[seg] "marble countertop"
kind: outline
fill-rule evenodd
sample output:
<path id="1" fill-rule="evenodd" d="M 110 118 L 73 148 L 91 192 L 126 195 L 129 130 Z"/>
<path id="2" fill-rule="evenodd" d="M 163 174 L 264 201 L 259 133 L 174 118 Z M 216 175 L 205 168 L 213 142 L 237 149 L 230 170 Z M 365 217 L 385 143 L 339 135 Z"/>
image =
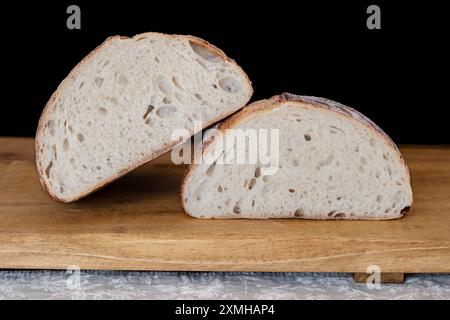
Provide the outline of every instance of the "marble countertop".
<path id="1" fill-rule="evenodd" d="M 350 274 L 342 273 L 279 273 L 195 272 L 121 272 L 99 271 L 14 271 L 2 270 L 0 274 L 0 299 L 450 299 L 450 274 L 417 274 L 408 276 L 404 284 L 381 284 L 380 288 L 369 289 L 365 284 L 355 284 Z"/>

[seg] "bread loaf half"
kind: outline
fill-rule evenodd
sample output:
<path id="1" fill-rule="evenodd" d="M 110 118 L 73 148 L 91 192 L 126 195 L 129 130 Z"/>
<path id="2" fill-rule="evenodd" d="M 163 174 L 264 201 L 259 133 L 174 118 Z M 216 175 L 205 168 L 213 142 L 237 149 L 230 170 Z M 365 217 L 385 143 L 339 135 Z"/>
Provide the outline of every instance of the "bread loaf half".
<path id="1" fill-rule="evenodd" d="M 53 198 L 65 202 L 77 200 L 169 150 L 178 142 L 171 139 L 173 130 L 184 128 L 193 134 L 195 130 L 193 123 L 197 120 L 206 126 L 223 118 L 244 106 L 252 95 L 251 83 L 241 68 L 220 50 L 203 40 L 190 36 L 168 35 L 147 32 L 130 38 L 117 36 L 109 38 L 80 62 L 60 85 L 48 102 L 41 116 L 37 130 L 35 144 L 37 170 L 41 183 Z"/>
<path id="2" fill-rule="evenodd" d="M 210 161 L 191 165 L 186 175 L 182 188 L 182 201 L 185 211 L 194 217 L 207 218 L 259 218 L 346 219 L 374 220 L 400 218 L 404 208 L 411 206 L 413 201 L 408 168 L 397 147 L 387 135 L 370 120 L 355 110 L 333 101 L 321 98 L 283 94 L 267 100 L 255 102 L 223 122 L 219 127 L 219 131 L 203 144 L 202 155 Z M 270 174 L 264 175 L 263 168 L 273 168 L 274 163 L 232 164 L 225 160 L 228 154 L 236 151 L 236 143 L 229 145 L 229 132 L 241 130 L 247 133 L 248 129 L 278 129 L 279 134 L 277 170 L 265 170 Z M 251 146 L 246 145 L 245 151 L 248 162 Z M 259 139 L 258 148 L 266 141 Z"/>

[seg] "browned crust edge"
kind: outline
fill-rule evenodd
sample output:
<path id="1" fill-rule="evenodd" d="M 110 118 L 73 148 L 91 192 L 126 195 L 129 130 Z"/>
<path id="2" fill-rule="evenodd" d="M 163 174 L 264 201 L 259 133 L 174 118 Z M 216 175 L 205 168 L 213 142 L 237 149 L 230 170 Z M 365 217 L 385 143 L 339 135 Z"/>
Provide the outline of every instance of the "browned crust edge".
<path id="1" fill-rule="evenodd" d="M 221 134 L 224 134 L 226 130 L 231 128 L 240 122 L 245 120 L 258 114 L 272 110 L 280 106 L 284 103 L 288 102 L 303 106 L 308 106 L 313 108 L 317 108 L 334 113 L 338 116 L 355 121 L 362 124 L 379 135 L 382 140 L 394 150 L 399 160 L 403 165 L 407 174 L 407 181 L 410 185 L 410 174 L 409 169 L 405 160 L 397 146 L 385 132 L 370 119 L 358 111 L 335 101 L 324 98 L 311 96 L 303 96 L 284 92 L 280 95 L 276 95 L 268 99 L 256 101 L 252 103 L 223 121 L 219 124 L 218 129 Z M 193 171 L 199 165 L 192 163 L 187 169 L 181 184 L 180 192 L 180 196 L 183 209 L 186 213 L 196 218 L 196 216 L 190 213 L 185 206 L 184 197 L 184 193 L 187 182 Z M 216 136 L 211 136 L 202 144 L 200 153 L 203 155 L 211 149 L 216 140 Z M 412 212 L 413 204 L 413 199 L 411 205 L 402 210 L 399 216 L 388 218 L 381 217 L 373 220 L 383 220 L 400 218 L 405 214 Z M 356 218 L 346 218 L 346 220 L 365 220 Z M 325 220 L 339 220 L 331 218 Z M 226 217 L 221 219 L 227 219 Z"/>
<path id="2" fill-rule="evenodd" d="M 98 52 L 107 47 L 115 40 L 126 39 L 132 39 L 137 40 L 151 36 L 157 36 L 178 39 L 186 39 L 206 48 L 212 51 L 225 61 L 234 65 L 245 80 L 250 90 L 249 95 L 246 102 L 248 102 L 253 94 L 253 90 L 251 82 L 248 76 L 244 71 L 234 60 L 230 58 L 220 49 L 203 39 L 189 35 L 166 34 L 154 32 L 148 32 L 135 35 L 134 37 L 120 36 L 113 36 L 109 37 L 100 45 L 93 50 L 86 56 L 70 71 L 68 75 L 60 84 L 51 96 L 49 100 L 44 108 L 40 117 L 36 131 L 35 142 L 35 164 L 39 180 L 43 188 L 50 196 L 53 199 L 60 202 L 67 203 L 75 201 L 85 197 L 111 183 L 131 171 L 143 165 L 169 151 L 180 142 L 177 141 L 169 143 L 163 148 L 147 156 L 122 170 L 114 176 L 101 182 L 95 186 L 76 196 L 68 198 L 59 198 L 54 194 L 44 178 L 45 170 L 40 163 L 39 154 L 42 142 L 40 138 L 45 124 L 50 113 L 55 107 L 56 100 L 61 91 L 63 91 L 68 84 L 73 81 L 78 71 L 82 66 L 93 58 Z M 230 115 L 225 114 L 220 117 L 210 122 L 205 124 L 204 128 Z M 245 106 L 244 102 L 241 108 Z"/>

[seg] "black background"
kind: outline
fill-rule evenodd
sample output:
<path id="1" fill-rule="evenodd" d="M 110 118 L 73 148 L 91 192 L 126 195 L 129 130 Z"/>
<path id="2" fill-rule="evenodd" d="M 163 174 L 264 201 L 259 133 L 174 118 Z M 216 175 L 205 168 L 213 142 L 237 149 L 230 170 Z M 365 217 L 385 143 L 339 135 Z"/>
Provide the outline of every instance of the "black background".
<path id="1" fill-rule="evenodd" d="M 2 311 L 9 310 L 20 318 L 24 316 L 31 317 L 41 316 L 47 319 L 61 319 L 61 315 L 69 313 L 75 318 L 85 318 L 89 314 L 90 318 L 96 317 L 100 318 L 110 314 L 126 319 L 133 319 L 142 318 L 143 314 L 152 319 L 209 319 L 252 319 L 256 320 L 265 319 L 297 319 L 314 317 L 319 319 L 326 316 L 338 319 L 344 318 L 350 320 L 361 318 L 361 314 L 370 315 L 369 319 L 385 319 L 387 314 L 397 318 L 420 316 L 437 318 L 448 311 L 448 300 L 439 300 L 414 301 L 408 300 L 347 300 L 343 301 L 317 300 L 260 300 L 256 301 L 242 300 L 171 300 L 134 301 L 126 300 L 121 301 L 113 300 L 105 301 L 95 300 L 73 301 L 75 300 L 16 301 L 0 301 Z M 220 304 L 253 305 L 259 304 L 274 305 L 275 314 L 255 315 L 222 315 L 210 312 L 206 318 L 199 316 L 185 316 L 175 315 L 175 309 L 183 304 L 190 306 L 206 306 L 219 310 Z"/>
<path id="2" fill-rule="evenodd" d="M 2 102 L 0 136 L 34 136 L 40 114 L 52 92 L 77 63 L 108 36 L 119 34 L 128 36 L 147 31 L 196 35 L 218 46 L 241 65 L 252 81 L 255 92 L 253 101 L 287 91 L 298 94 L 321 96 L 342 102 L 363 112 L 378 124 L 398 143 L 450 143 L 450 136 L 446 111 L 449 106 L 444 98 L 449 88 L 448 74 L 449 40 L 446 11 L 441 2 L 379 1 L 275 1 L 271 2 L 253 1 L 153 1 L 74 1 L 22 2 L 1 5 L 2 43 Z M 68 30 L 66 26 L 66 7 L 71 4 L 78 4 L 81 9 L 81 30 Z M 381 30 L 370 30 L 366 28 L 367 6 L 375 3 L 381 7 Z"/>

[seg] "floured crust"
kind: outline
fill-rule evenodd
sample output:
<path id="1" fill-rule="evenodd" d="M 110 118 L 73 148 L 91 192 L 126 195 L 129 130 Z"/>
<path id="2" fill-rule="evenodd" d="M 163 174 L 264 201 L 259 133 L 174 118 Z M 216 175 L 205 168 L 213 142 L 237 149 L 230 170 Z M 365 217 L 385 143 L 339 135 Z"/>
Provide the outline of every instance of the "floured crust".
<path id="1" fill-rule="evenodd" d="M 158 150 L 129 166 L 110 178 L 79 194 L 79 195 L 65 199 L 58 198 L 51 190 L 43 176 L 45 175 L 45 169 L 40 161 L 39 151 L 43 142 L 42 140 L 44 125 L 47 121 L 49 116 L 55 107 L 57 99 L 60 93 L 65 89 L 67 85 L 73 82 L 80 68 L 84 66 L 89 61 L 93 59 L 97 53 L 110 45 L 113 41 L 123 39 L 133 39 L 138 40 L 142 38 L 156 36 L 166 38 L 185 39 L 194 43 L 211 51 L 223 60 L 234 65 L 245 80 L 250 90 L 247 102 L 253 93 L 251 82 L 247 75 L 237 63 L 231 59 L 220 49 L 204 40 L 194 36 L 188 35 L 172 35 L 153 32 L 138 34 L 131 38 L 124 36 L 115 36 L 109 37 L 100 45 L 92 51 L 85 57 L 71 70 L 69 74 L 60 84 L 48 101 L 43 111 L 39 120 L 36 132 L 35 145 L 36 168 L 38 173 L 39 180 L 44 189 L 54 200 L 67 203 L 81 199 L 114 181 L 131 171 L 169 151 L 178 143 L 177 141 L 168 143 L 165 147 Z M 222 119 L 218 118 L 204 125 L 206 127 Z"/>
<path id="2" fill-rule="evenodd" d="M 400 162 L 404 167 L 407 175 L 406 180 L 410 185 L 410 173 L 407 165 L 397 146 L 387 134 L 371 120 L 353 108 L 349 107 L 329 99 L 311 96 L 303 96 L 287 93 L 283 93 L 264 100 L 260 100 L 252 103 L 223 121 L 217 128 L 221 134 L 225 134 L 226 130 L 234 127 L 241 122 L 249 118 L 274 109 L 279 107 L 283 104 L 287 102 L 313 108 L 319 108 L 333 113 L 337 116 L 347 118 L 360 123 L 376 133 L 384 142 L 394 150 Z M 180 195 L 183 208 L 185 212 L 192 216 L 185 206 L 184 199 L 184 192 L 186 188 L 187 181 L 198 165 L 193 163 L 189 167 L 186 171 L 181 187 Z M 204 155 L 212 148 L 217 138 L 217 135 L 213 135 L 206 140 L 202 145 L 200 154 Z M 391 215 L 379 216 L 376 220 L 401 218 L 402 214 L 397 217 Z M 402 212 L 404 213 L 412 211 L 412 203 L 411 206 L 406 208 Z M 351 218 L 346 218 L 346 220 L 360 220 L 356 217 Z M 332 218 L 337 220 L 338 218 Z"/>

